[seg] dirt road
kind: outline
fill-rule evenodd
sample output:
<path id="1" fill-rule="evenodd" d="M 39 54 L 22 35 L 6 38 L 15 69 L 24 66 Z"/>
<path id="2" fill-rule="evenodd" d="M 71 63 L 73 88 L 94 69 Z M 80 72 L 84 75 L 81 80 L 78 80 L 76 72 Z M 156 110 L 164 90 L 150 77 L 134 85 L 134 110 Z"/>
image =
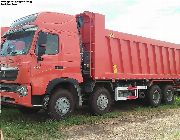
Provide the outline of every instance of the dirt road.
<path id="1" fill-rule="evenodd" d="M 63 130 L 65 135 L 67 136 L 67 139 L 72 140 L 126 140 L 180 140 L 180 108 L 178 109 L 172 109 L 161 111 L 152 112 L 144 111 L 140 112 L 142 111 L 124 112 L 121 117 L 120 115 L 118 118 L 109 119 L 101 121 L 103 122 L 98 122 L 97 124 L 89 125 L 82 125 L 74 126 L 67 128 Z"/>

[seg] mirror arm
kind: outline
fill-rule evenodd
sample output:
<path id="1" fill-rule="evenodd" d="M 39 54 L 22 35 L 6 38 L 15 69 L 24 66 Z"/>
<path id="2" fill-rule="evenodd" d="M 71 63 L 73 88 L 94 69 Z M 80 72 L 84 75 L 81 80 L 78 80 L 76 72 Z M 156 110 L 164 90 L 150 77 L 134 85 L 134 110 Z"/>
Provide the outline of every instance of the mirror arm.
<path id="1" fill-rule="evenodd" d="M 37 59 L 37 61 L 43 61 L 44 59 L 40 56 L 38 56 Z"/>

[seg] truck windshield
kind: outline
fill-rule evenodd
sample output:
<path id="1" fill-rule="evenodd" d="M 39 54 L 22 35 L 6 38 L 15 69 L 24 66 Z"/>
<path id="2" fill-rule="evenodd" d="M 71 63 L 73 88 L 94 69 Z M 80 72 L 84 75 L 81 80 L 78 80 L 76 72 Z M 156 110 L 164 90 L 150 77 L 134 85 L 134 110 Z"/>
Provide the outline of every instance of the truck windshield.
<path id="1" fill-rule="evenodd" d="M 2 57 L 3 56 L 10 56 L 19 55 L 23 55 L 27 54 L 31 46 L 32 41 L 35 31 L 26 31 L 22 32 L 18 32 L 11 34 L 7 36 L 5 42 L 2 44 L 0 53 Z"/>

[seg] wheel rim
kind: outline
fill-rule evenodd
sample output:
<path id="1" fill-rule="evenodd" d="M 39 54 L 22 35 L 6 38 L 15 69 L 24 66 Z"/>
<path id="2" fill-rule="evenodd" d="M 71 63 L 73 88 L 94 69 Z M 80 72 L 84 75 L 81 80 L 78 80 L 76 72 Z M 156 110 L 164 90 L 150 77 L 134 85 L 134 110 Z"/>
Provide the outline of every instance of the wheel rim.
<path id="1" fill-rule="evenodd" d="M 106 95 L 101 94 L 98 98 L 97 101 L 97 105 L 100 110 L 105 110 L 107 108 L 108 104 L 108 99 Z"/>
<path id="2" fill-rule="evenodd" d="M 170 101 L 168 102 L 172 101 L 173 97 L 173 91 L 169 89 L 168 91 L 167 89 L 166 95 L 167 101 Z"/>
<path id="3" fill-rule="evenodd" d="M 63 98 L 59 98 L 56 102 L 55 108 L 57 113 L 61 115 L 62 116 L 63 116 L 69 112 L 70 108 L 70 104 L 69 100 L 65 97 L 61 97 Z"/>
<path id="4" fill-rule="evenodd" d="M 160 100 L 160 92 L 157 90 L 155 90 L 153 94 L 153 102 L 157 104 L 158 104 Z"/>

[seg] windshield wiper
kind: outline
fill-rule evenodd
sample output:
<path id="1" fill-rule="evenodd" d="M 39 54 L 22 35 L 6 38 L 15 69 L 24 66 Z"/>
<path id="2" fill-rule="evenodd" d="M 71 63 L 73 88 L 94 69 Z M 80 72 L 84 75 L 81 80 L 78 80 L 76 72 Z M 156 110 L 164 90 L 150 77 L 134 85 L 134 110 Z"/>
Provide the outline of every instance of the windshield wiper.
<path id="1" fill-rule="evenodd" d="M 10 54 L 10 55 L 14 56 L 18 53 L 15 51 L 8 54 Z"/>

